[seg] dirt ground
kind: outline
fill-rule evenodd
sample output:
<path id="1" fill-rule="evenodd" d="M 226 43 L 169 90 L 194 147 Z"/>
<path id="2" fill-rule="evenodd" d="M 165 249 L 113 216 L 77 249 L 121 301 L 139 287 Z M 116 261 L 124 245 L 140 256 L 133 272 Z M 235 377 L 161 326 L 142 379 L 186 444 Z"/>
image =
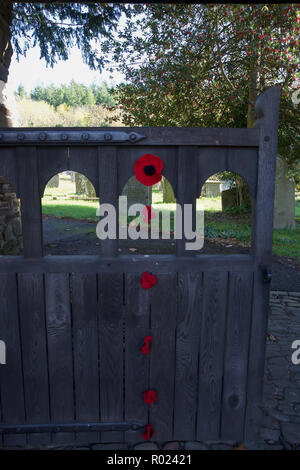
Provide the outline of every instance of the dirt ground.
<path id="1" fill-rule="evenodd" d="M 99 254 L 101 241 L 97 238 L 96 231 L 96 222 L 86 222 L 70 219 L 61 219 L 49 216 L 43 216 L 43 222 L 44 244 L 45 255 L 63 255 L 61 254 L 74 255 L 95 255 Z M 271 290 L 296 292 L 300 292 L 300 263 L 292 257 L 288 258 L 273 255 Z M 121 240 L 119 243 L 119 250 L 120 254 L 175 254 L 175 244 L 174 240 L 139 240 L 135 241 L 129 240 Z M 206 239 L 201 254 L 216 254 L 249 253 L 249 247 L 233 240 L 217 238 L 218 239 Z"/>

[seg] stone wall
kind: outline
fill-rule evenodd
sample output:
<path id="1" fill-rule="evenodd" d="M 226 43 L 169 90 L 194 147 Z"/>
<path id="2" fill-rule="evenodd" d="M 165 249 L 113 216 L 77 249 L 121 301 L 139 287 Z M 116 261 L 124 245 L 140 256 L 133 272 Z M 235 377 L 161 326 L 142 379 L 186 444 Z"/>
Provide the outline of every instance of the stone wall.
<path id="1" fill-rule="evenodd" d="M 0 255 L 9 254 L 20 254 L 23 248 L 21 223 L 20 212 L 20 202 L 17 198 L 13 188 L 4 178 L 0 176 Z"/>

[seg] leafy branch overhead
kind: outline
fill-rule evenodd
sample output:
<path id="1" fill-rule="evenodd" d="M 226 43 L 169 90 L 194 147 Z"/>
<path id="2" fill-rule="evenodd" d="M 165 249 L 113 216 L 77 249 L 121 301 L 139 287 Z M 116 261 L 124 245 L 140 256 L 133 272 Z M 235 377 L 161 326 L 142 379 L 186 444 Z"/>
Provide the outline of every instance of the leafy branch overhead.
<path id="1" fill-rule="evenodd" d="M 12 41 L 17 58 L 21 55 L 25 55 L 28 50 L 36 45 L 40 47 L 41 55 L 51 67 L 60 59 L 67 60 L 71 47 L 76 46 L 81 50 L 84 61 L 93 69 L 102 69 L 104 62 L 101 46 L 101 41 L 105 38 L 111 38 L 112 33 L 117 27 L 122 12 L 129 14 L 129 8 L 123 4 L 88 3 L 84 4 L 75 2 L 63 3 L 38 3 L 14 2 L 12 12 L 12 23 L 11 27 Z"/>
<path id="2" fill-rule="evenodd" d="M 296 177 L 297 163 L 300 159 L 300 139 L 299 135 L 300 105 L 294 104 L 300 81 L 299 66 L 299 52 L 300 10 L 297 4 L 249 4 L 245 5 L 227 4 L 153 4 L 143 5 L 132 5 L 132 12 L 123 29 L 113 41 L 104 41 L 104 47 L 112 51 L 119 70 L 125 74 L 126 82 L 117 87 L 125 125 L 166 126 L 240 127 L 251 127 L 255 124 L 254 102 L 258 95 L 270 86 L 281 84 L 281 101 L 278 151 L 288 163 L 291 170 Z"/>

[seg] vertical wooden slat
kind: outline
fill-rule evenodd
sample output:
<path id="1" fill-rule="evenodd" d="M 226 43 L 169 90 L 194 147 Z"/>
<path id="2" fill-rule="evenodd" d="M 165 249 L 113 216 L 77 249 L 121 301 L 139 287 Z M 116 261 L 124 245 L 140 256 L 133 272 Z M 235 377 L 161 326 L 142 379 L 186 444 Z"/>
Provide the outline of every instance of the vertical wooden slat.
<path id="1" fill-rule="evenodd" d="M 0 297 L 1 301 L 0 312 L 0 339 L 5 342 L 6 350 L 6 365 L 0 365 L 0 391 L 2 411 L 2 421 L 7 424 L 25 424 L 25 418 L 24 395 L 22 369 L 22 362 L 19 325 L 16 275 L 12 273 L 8 274 L 0 274 Z M 4 436 L 4 445 L 26 445 L 26 434 L 20 434 L 18 435 L 8 435 Z"/>
<path id="2" fill-rule="evenodd" d="M 149 305 L 150 292 L 142 288 L 140 282 L 141 274 L 127 274 L 125 277 L 125 293 L 126 297 L 125 316 L 125 421 L 136 421 L 147 424 L 148 422 L 148 409 L 143 399 L 143 392 L 149 388 L 149 373 L 150 355 L 143 355 L 141 349 L 144 343 L 145 336 L 152 334 L 149 325 L 150 318 Z M 142 432 L 127 431 L 125 434 L 125 441 L 134 442 L 143 440 Z"/>
<path id="3" fill-rule="evenodd" d="M 221 439 L 227 440 L 243 440 L 246 399 L 249 338 L 252 304 L 252 296 L 253 272 L 232 272 L 229 277 L 228 307 L 225 355 L 223 395 L 221 426 Z"/>
<path id="4" fill-rule="evenodd" d="M 227 272 L 204 272 L 203 287 L 203 307 L 201 327 L 199 367 L 199 385 L 198 406 L 197 429 L 197 440 L 218 440 L 220 432 L 220 424 L 222 400 L 223 363 L 225 331 L 227 284 Z"/>
<path id="5" fill-rule="evenodd" d="M 51 418 L 53 423 L 68 423 L 74 421 L 73 373 L 72 362 L 71 316 L 70 311 L 69 286 L 69 275 L 66 273 L 45 273 L 46 313 L 48 349 L 50 396 Z M 52 438 L 54 442 L 61 443 L 71 442 L 74 438 L 74 433 L 65 433 L 53 433 Z"/>
<path id="6" fill-rule="evenodd" d="M 267 325 L 270 284 L 263 284 L 262 268 L 267 268 L 271 273 L 271 262 L 274 200 L 278 128 L 280 93 L 280 87 L 276 86 L 267 90 L 259 97 L 255 105 L 256 114 L 260 118 L 256 125 L 260 131 L 259 144 L 257 182 L 257 193 L 254 208 L 252 238 L 253 251 L 258 268 L 254 278 L 253 301 L 252 321 L 248 375 L 246 420 L 245 425 L 245 440 L 250 441 L 258 440 L 262 413 L 261 405 L 262 401 Z"/>
<path id="7" fill-rule="evenodd" d="M 149 388 L 157 391 L 157 401 L 151 405 L 145 404 L 149 409 L 149 420 L 153 427 L 154 433 L 152 440 L 161 442 L 171 440 L 173 436 L 174 385 L 175 359 L 175 336 L 177 305 L 177 276 L 175 272 L 171 274 L 157 274 L 157 284 L 151 289 L 151 327 L 153 340 L 150 358 L 150 373 Z"/>
<path id="8" fill-rule="evenodd" d="M 96 422 L 100 420 L 99 399 L 99 381 L 98 358 L 98 316 L 97 293 L 97 282 L 96 275 L 90 274 L 73 273 L 71 276 L 72 302 L 72 318 L 73 340 L 74 368 L 75 388 L 76 420 L 79 422 Z M 99 440 L 99 432 L 77 433 L 77 441 L 84 441 Z"/>
<path id="9" fill-rule="evenodd" d="M 177 198 L 177 204 L 181 204 L 182 214 L 182 238 L 177 240 L 176 241 L 176 252 L 177 256 L 193 255 L 193 250 L 186 250 L 185 244 L 187 240 L 184 235 L 184 228 L 183 224 L 184 216 L 184 204 L 191 204 L 193 212 L 193 229 L 195 229 L 196 199 L 200 195 L 197 194 L 198 178 L 198 163 L 197 159 L 198 151 L 198 147 L 178 147 L 178 169 Z"/>
<path id="10" fill-rule="evenodd" d="M 99 184 L 100 204 L 107 203 L 111 204 L 115 207 L 116 213 L 116 219 L 118 222 L 118 178 L 117 155 L 117 147 L 113 146 L 107 147 L 98 147 Z M 101 240 L 101 255 L 107 257 L 114 257 L 118 255 L 118 223 L 117 225 L 117 238 L 113 240 L 109 239 Z"/>
<path id="11" fill-rule="evenodd" d="M 178 278 L 178 309 L 176 339 L 176 357 L 174 419 L 174 440 L 195 440 L 197 400 L 198 391 L 197 387 L 199 346 L 202 290 L 202 273 L 179 273 Z"/>
<path id="12" fill-rule="evenodd" d="M 49 396 L 48 377 L 47 358 L 46 335 L 44 304 L 44 295 L 43 274 L 18 274 L 18 283 L 20 318 L 24 378 L 26 418 L 28 424 L 45 423 L 49 422 L 50 418 L 49 411 Z M 46 444 L 50 442 L 50 433 L 41 433 L 39 434 L 33 434 L 28 436 L 29 443 L 33 445 Z"/>
<path id="13" fill-rule="evenodd" d="M 100 303 L 99 332 L 100 368 L 100 413 L 102 422 L 123 421 L 124 404 L 123 403 L 123 362 L 124 358 L 123 347 L 123 273 L 99 273 L 98 288 Z M 101 434 L 101 442 L 122 442 L 124 437 L 123 432 L 106 432 Z"/>
<path id="14" fill-rule="evenodd" d="M 41 199 L 40 200 L 39 182 L 38 161 L 37 156 L 36 147 L 18 147 L 16 148 L 19 187 L 21 202 L 21 207 L 22 229 L 23 241 L 24 257 L 39 257 L 43 255 L 42 226 Z"/>

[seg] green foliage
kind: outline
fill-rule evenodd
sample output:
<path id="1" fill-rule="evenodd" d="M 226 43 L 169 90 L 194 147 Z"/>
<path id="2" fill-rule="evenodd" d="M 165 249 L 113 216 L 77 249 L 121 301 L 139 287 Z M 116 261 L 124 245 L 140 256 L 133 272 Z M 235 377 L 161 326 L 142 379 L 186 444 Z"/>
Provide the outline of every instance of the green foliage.
<path id="1" fill-rule="evenodd" d="M 81 50 L 84 62 L 88 64 L 92 69 L 101 69 L 105 63 L 106 55 L 100 45 L 103 38 L 109 39 L 116 28 L 122 12 L 130 14 L 128 6 L 121 3 L 111 4 L 92 2 L 83 4 L 76 2 L 61 3 L 53 2 L 42 3 L 24 2 L 14 2 L 12 14 L 13 18 L 11 28 L 13 45 L 18 59 L 20 55 L 25 55 L 28 50 L 36 45 L 40 47 L 41 55 L 51 67 L 60 59 L 67 60 L 71 47 L 76 46 Z"/>
<path id="2" fill-rule="evenodd" d="M 52 84 L 47 86 L 38 85 L 31 91 L 30 96 L 31 99 L 37 101 L 42 101 L 56 108 L 60 107 L 62 105 L 69 107 L 100 105 L 115 106 L 115 99 L 114 94 L 105 81 L 101 85 L 94 84 L 87 86 L 77 83 L 73 80 L 67 85 L 63 84 L 57 87 Z M 24 88 L 20 85 L 15 95 L 23 98 L 28 96 Z"/>
<path id="3" fill-rule="evenodd" d="M 118 86 L 119 98 L 125 125 L 162 126 L 243 127 L 252 127 L 255 121 L 254 102 L 258 95 L 272 85 L 281 84 L 281 99 L 278 150 L 287 162 L 290 169 L 296 177 L 296 165 L 300 158 L 300 138 L 299 134 L 300 106 L 295 104 L 292 98 L 296 90 L 299 73 L 299 7 L 295 4 L 183 4 L 140 4 L 133 6 L 135 13 L 128 19 L 125 27 L 114 42 L 105 41 L 104 47 L 114 50 L 114 59 L 118 61 L 118 69 L 125 74 L 127 82 Z"/>
<path id="4" fill-rule="evenodd" d="M 43 101 L 36 101 L 29 99 L 22 99 L 17 97 L 16 101 L 18 116 L 18 122 L 21 127 L 94 127 L 104 127 L 109 126 L 108 122 L 115 113 L 104 108 L 100 105 L 69 107 L 65 104 L 59 105 L 56 109 L 49 104 Z M 122 126 L 122 122 L 118 122 L 117 125 Z"/>

